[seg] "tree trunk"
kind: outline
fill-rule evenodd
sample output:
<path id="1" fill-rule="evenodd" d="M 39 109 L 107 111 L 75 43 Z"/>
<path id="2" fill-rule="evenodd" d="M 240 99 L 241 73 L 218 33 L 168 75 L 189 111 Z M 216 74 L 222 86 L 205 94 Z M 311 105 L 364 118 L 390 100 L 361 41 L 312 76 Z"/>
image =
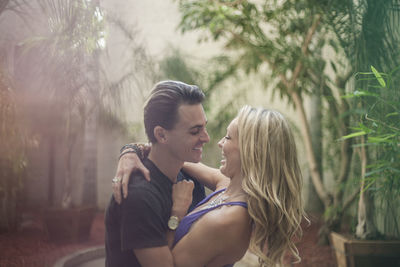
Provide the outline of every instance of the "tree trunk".
<path id="1" fill-rule="evenodd" d="M 92 74 L 88 78 L 93 80 L 89 83 L 93 85 L 93 87 L 89 88 L 88 100 L 86 105 L 85 112 L 84 144 L 83 152 L 84 156 L 84 172 L 83 191 L 82 204 L 97 208 L 97 145 L 98 137 L 97 133 L 98 129 L 99 104 L 101 103 L 100 98 L 100 92 L 101 88 L 100 79 L 100 68 L 99 70 L 100 62 L 99 60 L 100 56 L 100 50 L 95 50 L 92 56 L 88 60 L 88 65 Z M 92 5 L 99 6 L 99 1 L 97 0 L 92 2 Z"/>
<path id="2" fill-rule="evenodd" d="M 323 186 L 320 174 L 318 171 L 319 167 L 315 157 L 312 145 L 311 137 L 308 120 L 307 121 L 305 110 L 303 105 L 303 101 L 301 100 L 299 95 L 293 90 L 291 95 L 294 102 L 297 110 L 300 117 L 301 126 L 301 130 L 304 140 L 306 151 L 307 159 L 309 163 L 311 177 L 317 193 L 324 205 L 324 208 L 327 209 L 332 203 L 331 197 Z"/>
<path id="3" fill-rule="evenodd" d="M 55 148 L 55 138 L 54 134 L 50 131 L 48 138 L 48 189 L 48 202 L 50 206 L 55 206 L 54 191 L 55 193 L 55 155 L 56 157 Z"/>
<path id="4" fill-rule="evenodd" d="M 322 172 L 322 139 L 321 116 L 322 118 L 321 109 L 322 111 L 321 102 L 321 96 L 320 92 L 317 87 L 316 92 L 312 95 L 311 99 L 310 108 L 310 127 L 311 133 L 312 145 L 316 160 L 318 168 L 319 173 L 321 178 L 323 177 Z M 315 213 L 319 214 L 323 212 L 324 208 L 323 204 L 318 196 L 316 192 L 310 176 L 308 182 L 305 186 L 307 186 L 306 192 L 307 192 L 305 204 L 305 209 L 309 212 Z"/>
<path id="5" fill-rule="evenodd" d="M 92 79 L 91 84 L 96 85 L 90 89 L 88 97 L 89 99 L 85 110 L 85 114 L 84 145 L 84 170 L 83 193 L 82 204 L 93 207 L 97 207 L 97 142 L 98 138 L 97 133 L 99 107 L 98 106 L 100 102 L 100 91 L 101 87 L 99 73 L 99 55 L 100 51 L 97 49 L 89 60 L 92 74 L 88 79 Z M 91 3 L 95 5 L 98 4 L 98 1 Z"/>
<path id="6" fill-rule="evenodd" d="M 303 65 L 301 60 L 299 60 L 293 70 L 293 74 L 289 82 L 283 74 L 280 75 L 281 82 L 285 85 L 289 94 L 295 105 L 295 107 L 300 117 L 301 129 L 302 135 L 304 139 L 305 148 L 308 161 L 310 169 L 310 175 L 316 191 L 323 204 L 325 209 L 326 209 L 331 205 L 332 201 L 331 197 L 324 187 L 322 181 L 319 171 L 319 167 L 317 162 L 315 156 L 312 144 L 309 123 L 305 111 L 304 106 L 304 102 L 299 94 L 295 89 L 296 82 L 303 69 Z M 313 23 L 308 30 L 304 38 L 304 41 L 301 50 L 304 55 L 308 55 L 308 48 L 319 24 L 321 20 L 321 15 L 317 14 L 314 19 Z"/>
<path id="7" fill-rule="evenodd" d="M 361 181 L 360 196 L 358 204 L 358 210 L 357 214 L 358 218 L 358 223 L 356 229 L 356 237 L 363 239 L 370 239 L 376 237 L 377 231 L 373 219 L 373 211 L 374 205 L 372 196 L 366 187 L 365 180 L 366 167 L 368 162 L 368 158 L 367 149 L 365 146 L 361 146 L 361 150 L 360 154 L 361 158 L 361 175 L 362 179 Z M 361 136 L 361 144 L 365 144 L 365 138 Z"/>
<path id="8" fill-rule="evenodd" d="M 83 192 L 82 205 L 97 206 L 97 107 L 96 109 L 91 110 L 90 114 L 87 118 L 85 123 L 84 138 L 84 171 Z"/>
<path id="9" fill-rule="evenodd" d="M 67 119 L 67 123 L 65 155 L 65 176 L 63 193 L 62 202 L 61 204 L 64 209 L 70 208 L 72 204 L 72 200 L 71 191 L 72 190 L 71 185 L 72 181 L 71 180 L 71 167 L 72 169 L 71 162 L 73 149 L 75 141 L 75 138 L 73 138 L 73 133 L 74 129 L 72 129 L 71 122 L 71 115 L 69 114 Z"/>

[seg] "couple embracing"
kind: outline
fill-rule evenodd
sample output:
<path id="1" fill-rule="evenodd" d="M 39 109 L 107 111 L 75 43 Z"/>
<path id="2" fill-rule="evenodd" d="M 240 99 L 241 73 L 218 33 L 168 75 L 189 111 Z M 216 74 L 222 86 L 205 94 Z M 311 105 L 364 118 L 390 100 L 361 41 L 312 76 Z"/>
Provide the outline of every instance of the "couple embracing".
<path id="1" fill-rule="evenodd" d="M 202 105 L 204 94 L 198 87 L 175 81 L 165 81 L 157 84 L 151 92 L 144 109 L 144 126 L 151 145 L 126 144 L 121 151 L 116 178 L 113 179 L 114 194 L 106 211 L 106 267 L 143 266 L 231 266 L 243 257 L 248 248 L 257 255 L 261 266 L 273 266 L 282 262 L 288 252 L 296 261 L 300 259 L 293 239 L 301 233 L 300 223 L 304 215 L 301 197 L 302 178 L 298 162 L 295 142 L 287 121 L 279 112 L 260 108 L 243 107 L 227 128 L 227 133 L 218 143 L 222 153 L 221 168 L 215 169 L 201 164 L 203 146 L 210 139 L 206 129 L 207 120 Z M 215 192 L 205 197 L 203 185 Z M 124 193 L 121 198 L 121 185 Z"/>

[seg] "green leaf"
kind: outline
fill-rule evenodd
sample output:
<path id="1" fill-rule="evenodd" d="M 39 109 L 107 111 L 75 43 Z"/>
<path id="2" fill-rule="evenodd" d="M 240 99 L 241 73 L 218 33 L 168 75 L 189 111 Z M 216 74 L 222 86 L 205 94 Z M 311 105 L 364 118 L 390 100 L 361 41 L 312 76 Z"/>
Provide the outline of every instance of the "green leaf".
<path id="1" fill-rule="evenodd" d="M 361 121 L 359 124 L 359 128 L 362 132 L 363 131 L 367 133 L 370 133 L 374 131 L 369 127 L 363 123 Z"/>
<path id="2" fill-rule="evenodd" d="M 379 95 L 375 93 L 370 92 L 363 90 L 356 90 L 352 93 L 341 96 L 341 98 L 352 98 L 356 97 L 367 96 L 378 97 Z"/>
<path id="3" fill-rule="evenodd" d="M 385 118 L 386 117 L 397 116 L 400 114 L 397 112 L 391 112 L 393 113 L 386 114 Z"/>
<path id="4" fill-rule="evenodd" d="M 341 140 L 352 138 L 359 136 L 362 136 L 368 134 L 364 131 L 358 131 L 360 132 L 355 132 L 348 135 L 342 137 Z"/>
<path id="5" fill-rule="evenodd" d="M 351 93 L 351 94 L 342 95 L 341 98 L 345 99 L 350 98 L 352 98 L 357 97 L 355 95 Z"/>
<path id="6" fill-rule="evenodd" d="M 382 87 L 386 87 L 386 85 L 385 81 L 382 77 L 380 73 L 372 66 L 371 65 L 371 69 L 379 83 Z"/>
<path id="7" fill-rule="evenodd" d="M 375 96 L 375 97 L 379 96 L 378 94 L 363 90 L 355 90 L 354 93 L 354 95 L 359 96 Z"/>
<path id="8" fill-rule="evenodd" d="M 384 137 L 369 137 L 368 140 L 369 142 L 376 143 L 386 142 L 387 141 L 396 136 L 393 134 L 390 135 L 388 135 Z"/>

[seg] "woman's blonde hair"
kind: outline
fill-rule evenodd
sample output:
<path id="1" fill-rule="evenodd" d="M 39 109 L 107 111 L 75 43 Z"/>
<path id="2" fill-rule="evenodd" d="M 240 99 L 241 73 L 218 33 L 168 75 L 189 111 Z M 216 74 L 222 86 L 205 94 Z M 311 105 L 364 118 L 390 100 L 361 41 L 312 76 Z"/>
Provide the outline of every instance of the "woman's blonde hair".
<path id="1" fill-rule="evenodd" d="M 300 257 L 294 242 L 302 233 L 300 224 L 304 214 L 301 195 L 302 183 L 302 177 L 298 162 L 295 142 L 289 126 L 283 115 L 276 111 L 245 106 L 238 113 L 238 128 L 239 146 L 243 180 L 243 189 L 248 195 L 248 210 L 253 222 L 253 231 L 250 243 L 250 248 L 259 258 L 261 266 L 272 266 L 282 263 L 287 251 L 300 261 Z"/>

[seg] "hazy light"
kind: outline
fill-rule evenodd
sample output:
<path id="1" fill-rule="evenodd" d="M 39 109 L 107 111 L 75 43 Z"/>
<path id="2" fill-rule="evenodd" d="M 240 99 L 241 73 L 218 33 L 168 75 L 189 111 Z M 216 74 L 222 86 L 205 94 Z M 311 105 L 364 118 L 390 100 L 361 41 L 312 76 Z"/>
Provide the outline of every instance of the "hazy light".
<path id="1" fill-rule="evenodd" d="M 97 40 L 97 44 L 100 49 L 104 49 L 106 46 L 106 41 L 104 36 L 104 32 L 101 32 L 101 37 Z"/>

